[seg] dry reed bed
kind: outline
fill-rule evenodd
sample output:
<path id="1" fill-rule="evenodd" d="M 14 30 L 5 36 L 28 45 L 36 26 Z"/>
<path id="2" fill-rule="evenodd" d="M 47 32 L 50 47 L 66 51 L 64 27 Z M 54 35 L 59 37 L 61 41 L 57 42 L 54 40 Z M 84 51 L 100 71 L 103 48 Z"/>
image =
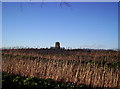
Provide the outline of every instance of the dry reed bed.
<path id="1" fill-rule="evenodd" d="M 112 62 L 116 62 L 120 61 L 120 56 L 117 55 L 120 53 L 120 51 L 112 51 L 100 50 L 102 51 L 98 50 L 88 50 L 90 51 L 84 50 L 80 50 L 76 51 L 70 50 L 57 50 L 43 49 L 45 50 L 39 49 L 4 49 L 2 53 L 2 55 L 12 55 L 16 56 L 20 55 L 21 56 L 36 57 L 51 59 L 64 60 L 74 60 L 89 61 L 96 61 L 100 62 L 102 61 L 110 63 Z"/>
<path id="2" fill-rule="evenodd" d="M 93 64 L 89 63 L 85 64 L 81 64 L 80 62 L 63 60 L 42 60 L 44 59 L 37 60 L 39 59 L 31 60 L 27 59 L 27 60 L 19 58 L 15 58 L 4 57 L 2 62 L 3 66 L 2 64 L 3 71 L 8 73 L 19 74 L 23 76 L 29 76 L 41 78 L 51 78 L 57 81 L 68 82 L 72 82 L 76 84 L 84 84 L 95 87 L 99 87 L 120 88 L 120 70 L 117 68 L 111 68 L 106 65 L 102 66 L 104 65 Z"/>

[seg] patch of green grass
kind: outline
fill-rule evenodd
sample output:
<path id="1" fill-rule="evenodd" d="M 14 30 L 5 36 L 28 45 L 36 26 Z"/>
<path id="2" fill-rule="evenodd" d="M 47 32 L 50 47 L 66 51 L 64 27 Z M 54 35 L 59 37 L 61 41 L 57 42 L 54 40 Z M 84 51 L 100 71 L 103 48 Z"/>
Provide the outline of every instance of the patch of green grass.
<path id="1" fill-rule="evenodd" d="M 32 89 L 30 88 L 34 89 L 32 88 L 37 89 L 81 89 L 82 87 L 87 88 L 87 86 L 82 84 L 83 85 L 76 85 L 72 83 L 66 83 L 54 81 L 53 79 L 41 79 L 33 77 L 24 77 L 17 75 L 10 74 L 6 73 L 2 73 L 3 75 L 2 81 L 3 87 L 2 85 L 3 89 L 5 88 L 8 89 L 8 88 L 15 89 L 23 89 L 27 88 Z"/>

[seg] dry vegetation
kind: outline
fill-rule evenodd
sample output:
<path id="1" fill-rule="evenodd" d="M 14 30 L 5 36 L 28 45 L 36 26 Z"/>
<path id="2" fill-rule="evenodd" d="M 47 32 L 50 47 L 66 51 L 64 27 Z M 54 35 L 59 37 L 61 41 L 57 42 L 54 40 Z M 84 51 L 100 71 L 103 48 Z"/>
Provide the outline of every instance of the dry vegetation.
<path id="1" fill-rule="evenodd" d="M 4 49 L 2 53 L 3 62 L 2 60 L 3 66 L 3 72 L 11 73 L 15 74 L 19 74 L 23 76 L 29 76 L 41 78 L 45 78 L 45 79 L 49 78 L 53 79 L 57 81 L 68 82 L 72 82 L 79 85 L 80 84 L 85 84 L 89 86 L 95 87 L 99 87 L 106 88 L 104 87 L 115 88 L 120 88 L 120 59 L 118 56 L 118 51 L 106 50 L 92 50 L 84 49 L 68 50 L 64 50 L 46 49 Z"/>

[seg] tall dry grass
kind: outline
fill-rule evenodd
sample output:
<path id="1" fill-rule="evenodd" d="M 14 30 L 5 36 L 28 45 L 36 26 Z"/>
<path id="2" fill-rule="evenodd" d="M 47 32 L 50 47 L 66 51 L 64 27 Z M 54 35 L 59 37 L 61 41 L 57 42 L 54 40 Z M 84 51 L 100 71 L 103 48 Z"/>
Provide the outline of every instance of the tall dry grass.
<path id="1" fill-rule="evenodd" d="M 120 54 L 120 51 L 106 50 L 94 50 L 84 49 L 68 50 L 60 50 L 44 49 L 3 49 L 3 53 L 2 53 L 3 55 L 7 54 L 16 56 L 19 55 L 23 56 L 36 57 L 51 59 L 60 60 L 74 60 L 89 61 L 96 61 L 100 62 L 102 61 L 111 63 L 109 62 L 115 62 L 120 61 L 120 56 L 118 58 L 118 53 Z"/>
<path id="2" fill-rule="evenodd" d="M 89 63 L 91 62 L 85 63 L 81 63 L 81 61 L 67 60 L 55 60 L 41 59 L 37 59 L 31 60 L 30 58 L 26 59 L 23 59 L 23 58 L 19 56 L 20 57 L 14 56 L 3 56 L 2 67 L 4 72 L 10 73 L 17 74 L 24 76 L 29 76 L 41 78 L 51 78 L 57 81 L 68 82 L 72 82 L 76 84 L 85 84 L 89 86 L 97 87 L 117 88 L 119 89 L 120 87 L 120 72 L 119 68 L 112 68 L 105 64 Z"/>

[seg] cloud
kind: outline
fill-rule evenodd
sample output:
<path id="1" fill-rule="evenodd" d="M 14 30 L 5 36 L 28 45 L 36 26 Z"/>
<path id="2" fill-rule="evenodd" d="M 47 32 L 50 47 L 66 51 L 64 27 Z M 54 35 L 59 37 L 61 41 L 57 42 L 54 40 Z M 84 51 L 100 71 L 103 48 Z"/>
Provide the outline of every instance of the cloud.
<path id="1" fill-rule="evenodd" d="M 96 49 L 103 49 L 107 48 L 107 46 L 102 44 L 92 44 L 90 45 L 82 45 L 81 48 L 85 48 Z"/>

